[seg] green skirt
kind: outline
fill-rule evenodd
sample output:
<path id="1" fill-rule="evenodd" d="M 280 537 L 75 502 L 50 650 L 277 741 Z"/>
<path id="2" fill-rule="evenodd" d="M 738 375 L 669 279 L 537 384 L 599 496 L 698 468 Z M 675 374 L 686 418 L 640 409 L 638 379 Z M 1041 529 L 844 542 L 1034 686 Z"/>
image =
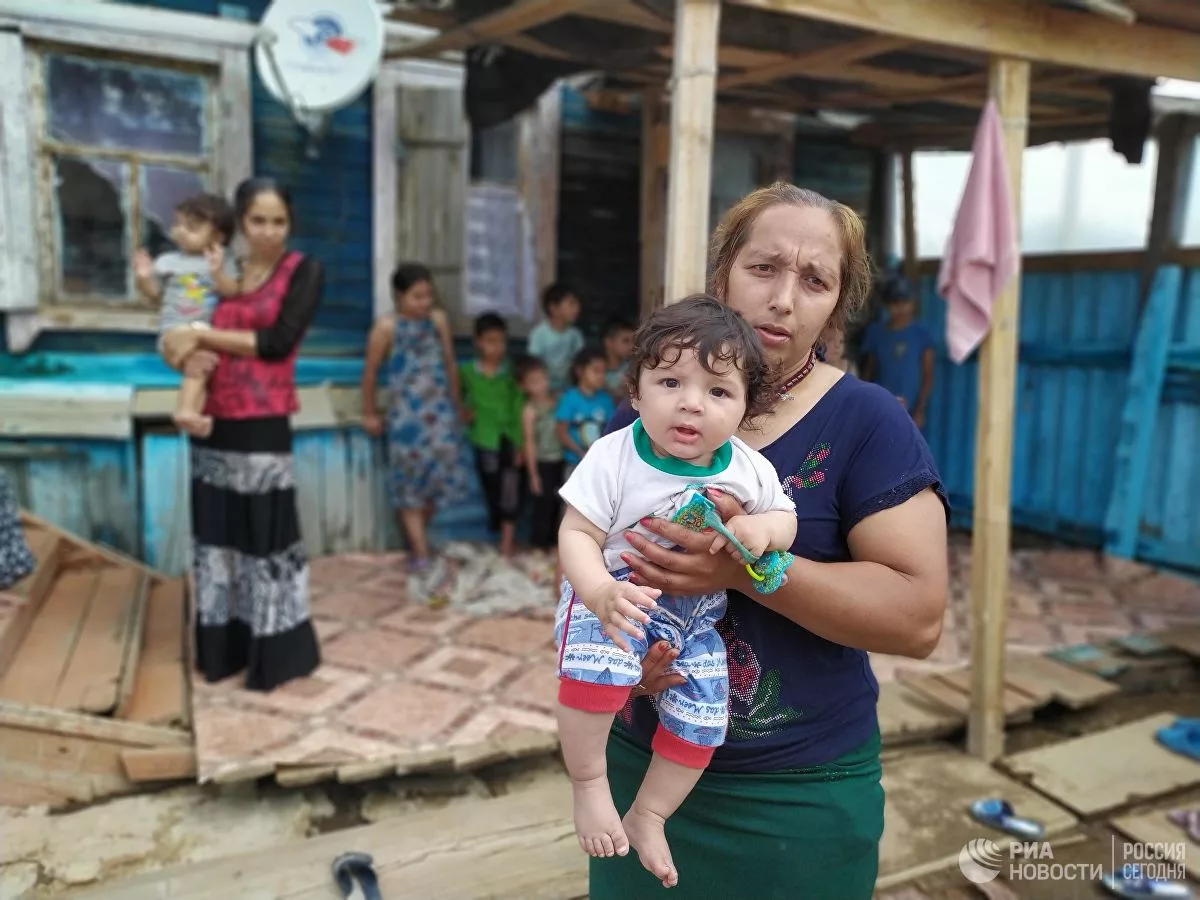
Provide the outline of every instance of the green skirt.
<path id="1" fill-rule="evenodd" d="M 880 741 L 878 735 L 829 764 L 766 774 L 706 773 L 675 815 L 669 819 L 665 829 L 680 882 L 668 892 L 641 865 L 634 850 L 628 856 L 589 860 L 589 900 L 638 900 L 661 897 L 670 900 L 870 900 L 878 870 L 878 849 L 883 830 L 884 792 L 881 784 Z M 630 807 L 650 760 L 650 753 L 616 730 L 610 733 L 607 758 L 613 798 L 622 813 Z"/>

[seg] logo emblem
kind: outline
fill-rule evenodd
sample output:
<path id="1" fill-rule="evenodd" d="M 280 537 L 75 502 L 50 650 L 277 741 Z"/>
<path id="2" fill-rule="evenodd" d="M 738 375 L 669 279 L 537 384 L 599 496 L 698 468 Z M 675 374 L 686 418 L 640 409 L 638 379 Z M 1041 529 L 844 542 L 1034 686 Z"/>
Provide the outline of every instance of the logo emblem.
<path id="1" fill-rule="evenodd" d="M 300 36 L 305 46 L 314 50 L 326 48 L 342 56 L 350 54 L 356 46 L 356 41 L 347 34 L 340 20 L 331 14 L 321 14 L 311 17 L 297 17 L 290 22 L 292 26 Z"/>
<path id="2" fill-rule="evenodd" d="M 958 858 L 959 868 L 966 879 L 974 884 L 987 884 L 998 876 L 1002 864 L 1003 854 L 1000 847 L 994 842 L 985 838 L 976 838 L 968 842 L 960 851 Z"/>

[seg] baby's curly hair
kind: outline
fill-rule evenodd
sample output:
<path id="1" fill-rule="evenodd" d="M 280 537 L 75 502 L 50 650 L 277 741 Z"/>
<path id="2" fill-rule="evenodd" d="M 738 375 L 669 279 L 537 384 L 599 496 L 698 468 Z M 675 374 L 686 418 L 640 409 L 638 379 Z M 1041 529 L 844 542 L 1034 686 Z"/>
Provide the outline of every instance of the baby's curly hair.
<path id="1" fill-rule="evenodd" d="M 757 418 L 773 409 L 777 396 L 777 379 L 752 328 L 741 315 L 709 294 L 695 294 L 673 304 L 655 310 L 635 333 L 633 352 L 628 364 L 626 379 L 631 397 L 637 398 L 640 375 L 643 370 L 674 364 L 685 350 L 694 350 L 700 363 L 707 371 L 715 373 L 714 364 L 733 365 L 742 375 L 746 390 L 746 410 L 741 425 L 750 426 Z"/>

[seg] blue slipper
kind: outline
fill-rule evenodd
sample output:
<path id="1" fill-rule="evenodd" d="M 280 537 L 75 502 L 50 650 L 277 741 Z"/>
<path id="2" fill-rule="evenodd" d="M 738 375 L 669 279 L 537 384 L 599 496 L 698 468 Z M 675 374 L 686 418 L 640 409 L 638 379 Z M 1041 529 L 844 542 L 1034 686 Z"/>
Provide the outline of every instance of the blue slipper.
<path id="1" fill-rule="evenodd" d="M 1045 837 L 1045 827 L 1037 821 L 1015 815 L 1012 805 L 1008 801 L 997 798 L 988 798 L 974 801 L 970 807 L 970 814 L 978 822 L 998 829 L 1014 836 L 1031 840 L 1039 840 Z"/>
<path id="2" fill-rule="evenodd" d="M 1109 892 L 1118 897 L 1125 898 L 1169 898 L 1171 900 L 1191 900 L 1193 896 L 1192 890 L 1183 883 L 1145 878 L 1127 878 L 1116 872 L 1101 877 L 1101 883 Z"/>
<path id="3" fill-rule="evenodd" d="M 1181 755 L 1200 761 L 1200 719 L 1179 717 L 1170 725 L 1159 729 L 1156 733 L 1156 739 L 1165 747 Z"/>

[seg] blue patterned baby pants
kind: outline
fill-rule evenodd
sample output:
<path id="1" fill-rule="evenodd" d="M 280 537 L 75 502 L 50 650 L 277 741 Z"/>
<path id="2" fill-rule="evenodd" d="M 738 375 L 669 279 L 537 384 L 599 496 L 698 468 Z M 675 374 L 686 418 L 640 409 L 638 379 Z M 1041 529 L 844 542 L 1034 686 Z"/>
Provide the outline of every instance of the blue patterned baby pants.
<path id="1" fill-rule="evenodd" d="M 620 710 L 641 678 L 641 661 L 652 643 L 665 640 L 680 652 L 671 669 L 687 678 L 686 684 L 669 687 L 655 699 L 660 725 L 654 749 L 688 766 L 697 761 L 699 768 L 724 740 L 728 716 L 728 678 L 725 645 L 714 626 L 725 612 L 727 600 L 724 592 L 696 597 L 659 596 L 656 608 L 648 612 L 652 621 L 641 627 L 643 639 L 623 635 L 633 652 L 621 651 L 604 632 L 601 622 L 588 610 L 564 578 L 556 614 L 555 637 L 559 647 L 560 702 L 569 707 L 609 713 Z M 619 580 L 626 580 L 632 572 L 628 567 L 612 574 Z M 691 753 L 689 748 L 704 748 L 704 752 Z M 664 730 L 676 740 L 661 734 Z"/>

